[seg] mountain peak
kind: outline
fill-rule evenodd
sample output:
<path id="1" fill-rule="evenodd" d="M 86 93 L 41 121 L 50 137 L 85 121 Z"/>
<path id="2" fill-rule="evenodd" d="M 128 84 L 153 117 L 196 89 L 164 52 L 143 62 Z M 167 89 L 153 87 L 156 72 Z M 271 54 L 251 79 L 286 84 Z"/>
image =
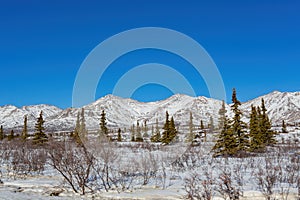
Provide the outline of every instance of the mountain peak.
<path id="1" fill-rule="evenodd" d="M 87 126 L 90 129 L 98 129 L 101 110 L 105 110 L 107 114 L 108 125 L 112 127 L 127 127 L 133 124 L 138 120 L 142 121 L 147 120 L 149 124 L 154 123 L 157 118 L 161 124 L 165 119 L 165 112 L 169 110 L 169 114 L 173 116 L 176 121 L 177 125 L 184 126 L 188 126 L 189 114 L 192 110 L 195 124 L 199 124 L 201 119 L 205 123 L 209 123 L 209 118 L 212 117 L 217 125 L 218 119 L 218 112 L 222 104 L 221 101 L 201 96 L 197 97 L 193 97 L 183 94 L 176 94 L 164 100 L 153 102 L 141 102 L 131 99 L 126 99 L 109 94 L 88 105 L 84 106 Z M 19 108 L 11 105 L 0 107 L 0 125 L 2 125 L 7 129 L 21 130 L 23 125 L 23 119 L 26 114 L 29 118 L 29 128 L 33 129 L 36 118 L 42 109 L 45 117 L 46 130 L 57 131 L 69 131 L 74 129 L 78 112 L 81 108 L 70 108 L 63 110 L 53 106 L 42 104 L 40 105 L 26 106 Z M 273 123 L 279 123 L 284 119 L 290 123 L 300 121 L 300 92 L 288 93 L 284 93 L 277 91 L 265 95 L 242 104 L 241 109 L 247 118 L 251 109 L 251 105 L 260 106 L 261 102 L 261 98 L 264 98 L 269 115 Z M 226 105 L 228 111 L 230 112 L 230 107 Z"/>

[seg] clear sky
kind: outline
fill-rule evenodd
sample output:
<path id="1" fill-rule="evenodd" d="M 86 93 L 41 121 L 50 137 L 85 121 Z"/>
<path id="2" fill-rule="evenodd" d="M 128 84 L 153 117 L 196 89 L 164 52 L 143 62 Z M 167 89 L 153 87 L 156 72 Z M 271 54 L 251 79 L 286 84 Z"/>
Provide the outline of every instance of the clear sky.
<path id="1" fill-rule="evenodd" d="M 300 91 L 300 1 L 293 0 L 213 1 L 140 0 L 74 1 L 34 1 L 13 0 L 0 2 L 0 66 L 1 70 L 0 87 L 0 105 L 12 104 L 18 106 L 43 103 L 55 105 L 62 108 L 71 107 L 73 85 L 78 69 L 88 53 L 102 41 L 115 34 L 129 29 L 149 26 L 170 28 L 181 32 L 193 38 L 203 46 L 214 60 L 223 78 L 229 102 L 232 88 L 237 87 L 239 100 L 246 101 L 275 90 L 284 91 Z M 185 61 L 170 53 L 156 50 L 140 50 L 121 57 L 108 68 L 100 82 L 105 83 L 97 92 L 97 98 L 112 92 L 112 88 L 120 76 L 134 66 L 151 62 L 161 63 L 179 69 L 183 75 L 188 76 L 193 85 L 198 85 L 196 91 L 197 95 L 209 96 L 208 91 L 202 79 L 195 76 L 193 71 Z M 134 98 L 141 101 L 149 101 L 166 98 L 172 94 L 168 89 L 157 85 L 146 85 L 135 92 Z"/>

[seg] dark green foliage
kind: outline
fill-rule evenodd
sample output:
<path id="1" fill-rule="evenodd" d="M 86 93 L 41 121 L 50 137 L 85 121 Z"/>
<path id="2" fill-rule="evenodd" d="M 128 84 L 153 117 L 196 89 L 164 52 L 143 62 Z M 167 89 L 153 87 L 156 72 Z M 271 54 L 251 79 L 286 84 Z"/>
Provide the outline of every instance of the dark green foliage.
<path id="1" fill-rule="evenodd" d="M 35 125 L 35 132 L 34 136 L 33 141 L 35 144 L 43 144 L 47 142 L 48 140 L 48 138 L 44 131 L 45 130 L 43 125 L 45 121 L 43 119 L 43 113 L 41 110 L 39 117 L 38 116 L 37 121 Z"/>
<path id="2" fill-rule="evenodd" d="M 232 120 L 228 120 L 225 116 L 224 125 L 221 132 L 218 136 L 218 139 L 215 145 L 212 150 L 215 152 L 214 156 L 234 156 L 248 150 L 249 145 L 248 136 L 246 132 L 246 127 L 247 129 L 246 123 L 245 123 L 241 120 L 242 114 L 242 113 L 239 108 L 241 104 L 236 95 L 236 91 L 237 90 L 233 89 L 232 100 L 233 103 L 231 107 L 232 110 L 234 115 Z"/>
<path id="3" fill-rule="evenodd" d="M 108 131 L 106 119 L 106 114 L 104 110 L 102 110 L 100 121 L 100 137 L 105 136 L 107 136 L 108 135 Z"/>
<path id="4" fill-rule="evenodd" d="M 1 124 L 0 129 L 0 140 L 3 140 L 4 139 L 4 135 L 3 126 Z"/>
<path id="5" fill-rule="evenodd" d="M 170 138 L 170 134 L 169 130 L 170 124 L 169 115 L 167 111 L 166 112 L 166 120 L 163 128 L 164 130 L 162 134 L 162 138 L 161 139 L 162 143 L 167 144 L 169 144 L 170 143 L 169 138 Z"/>
<path id="6" fill-rule="evenodd" d="M 252 105 L 251 109 L 250 122 L 250 126 L 249 124 L 250 131 L 249 135 L 250 139 L 250 151 L 256 151 L 260 150 L 265 147 L 264 140 L 263 136 L 260 130 L 260 124 L 259 115 L 256 108 Z"/>
<path id="7" fill-rule="evenodd" d="M 153 142 L 161 142 L 161 136 L 158 124 L 158 119 L 156 119 L 156 123 L 155 132 L 150 139 L 152 143 Z"/>
<path id="8" fill-rule="evenodd" d="M 238 149 L 237 148 L 237 139 L 234 133 L 229 121 L 225 115 L 224 122 L 224 124 L 220 134 L 219 133 L 218 138 L 216 143 L 212 150 L 214 151 L 214 156 L 232 156 L 236 155 Z"/>
<path id="9" fill-rule="evenodd" d="M 27 121 L 27 115 L 25 115 L 24 120 L 24 125 L 21 137 L 22 137 L 23 140 L 26 140 L 28 137 L 28 132 L 27 123 L 28 119 Z"/>
<path id="10" fill-rule="evenodd" d="M 284 120 L 282 122 L 282 133 L 288 133 L 286 124 Z"/>
<path id="11" fill-rule="evenodd" d="M 122 142 L 121 129 L 119 127 L 118 131 L 118 135 L 117 140 L 118 142 Z"/>
<path id="12" fill-rule="evenodd" d="M 224 122 L 226 117 L 226 113 L 227 111 L 225 106 L 225 102 L 223 99 L 222 104 L 222 106 L 219 111 L 219 129 L 222 130 L 224 126 Z"/>
<path id="13" fill-rule="evenodd" d="M 72 136 L 76 142 L 77 143 L 80 145 L 84 144 L 83 143 L 80 137 L 80 112 L 78 112 L 77 116 L 76 125 L 73 133 Z"/>
<path id="14" fill-rule="evenodd" d="M 241 109 L 240 111 L 239 106 L 241 106 L 241 102 L 237 99 L 236 91 L 237 90 L 233 89 L 232 100 L 232 104 L 231 108 L 234 114 L 234 116 L 232 122 L 232 129 L 233 133 L 237 140 L 237 150 L 240 151 L 245 151 L 249 145 L 248 138 L 248 136 L 246 132 L 247 125 L 241 120 L 242 114 Z"/>
<path id="15" fill-rule="evenodd" d="M 88 132 L 86 128 L 85 117 L 85 111 L 83 107 L 81 110 L 79 124 L 80 124 L 79 129 L 79 134 L 80 138 L 82 141 L 86 141 L 87 139 Z"/>
<path id="16" fill-rule="evenodd" d="M 264 143 L 266 146 L 277 143 L 276 142 L 275 137 L 275 132 L 271 130 L 271 123 L 267 114 L 267 108 L 266 110 L 264 99 L 262 99 L 261 107 L 261 111 L 259 116 L 260 122 L 260 130 L 263 137 Z"/>
<path id="17" fill-rule="evenodd" d="M 175 139 L 177 135 L 177 131 L 175 125 L 174 118 L 172 117 L 170 121 L 169 119 L 169 115 L 167 111 L 166 114 L 166 121 L 164 125 L 164 130 L 161 141 L 164 144 L 169 144 Z"/>
<path id="18" fill-rule="evenodd" d="M 170 133 L 170 141 L 174 141 L 176 139 L 177 135 L 177 130 L 175 126 L 174 118 L 172 117 L 171 116 L 170 125 L 170 129 L 169 127 Z"/>

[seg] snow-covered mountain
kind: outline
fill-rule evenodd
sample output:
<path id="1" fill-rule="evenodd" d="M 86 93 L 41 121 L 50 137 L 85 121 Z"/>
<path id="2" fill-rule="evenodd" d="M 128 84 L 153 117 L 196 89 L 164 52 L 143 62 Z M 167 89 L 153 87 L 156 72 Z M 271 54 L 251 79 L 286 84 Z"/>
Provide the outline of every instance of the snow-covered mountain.
<path id="1" fill-rule="evenodd" d="M 24 121 L 24 116 L 27 115 L 28 121 L 28 127 L 29 129 L 33 129 L 36 119 L 39 115 L 41 111 L 43 111 L 43 115 L 46 120 L 52 116 L 56 115 L 58 113 L 62 112 L 63 110 L 54 106 L 42 104 L 40 105 L 24 106 L 20 108 L 10 105 L 0 107 L 0 125 L 3 125 L 4 130 L 5 129 L 11 129 L 18 130 L 22 129 Z"/>
<path id="2" fill-rule="evenodd" d="M 275 91 L 271 93 L 249 101 L 242 104 L 241 108 L 248 118 L 251 110 L 251 105 L 258 106 L 262 105 L 261 104 L 261 99 L 263 98 L 265 102 L 266 107 L 268 111 L 267 111 L 271 120 L 273 124 L 278 124 L 279 126 L 282 122 L 283 119 L 284 121 L 291 123 L 300 122 L 300 92 L 283 92 Z"/>
<path id="3" fill-rule="evenodd" d="M 186 95 L 176 94 L 165 100 L 154 102 L 145 103 L 130 99 L 126 99 L 110 95 L 105 96 L 90 104 L 83 107 L 85 111 L 85 116 L 88 129 L 94 130 L 98 129 L 101 111 L 104 109 L 107 114 L 108 125 L 112 127 L 128 127 L 139 120 L 142 124 L 146 120 L 149 125 L 154 123 L 157 118 L 161 124 L 165 119 L 165 112 L 168 111 L 170 115 L 174 117 L 176 124 L 183 126 L 188 125 L 189 119 L 189 113 L 192 111 L 195 125 L 199 125 L 201 119 L 207 124 L 211 116 L 216 124 L 218 120 L 218 112 L 221 106 L 222 102 L 214 99 L 203 97 L 191 97 Z M 63 110 L 54 106 L 44 105 L 27 106 L 20 108 L 11 105 L 0 107 L 0 124 L 6 129 L 22 130 L 24 116 L 28 115 L 28 121 L 29 129 L 33 130 L 35 121 L 42 109 L 45 120 L 45 126 L 48 131 L 69 131 L 74 129 L 77 115 L 81 110 L 81 108 L 70 108 Z M 256 106 L 261 105 L 261 98 L 264 98 L 269 115 L 273 123 L 280 123 L 283 118 L 289 123 L 300 122 L 300 92 L 288 93 L 282 93 L 277 91 L 247 102 L 242 104 L 241 108 L 244 112 L 247 118 L 252 104 Z M 230 116 L 230 105 L 225 105 Z"/>
<path id="4" fill-rule="evenodd" d="M 220 101 L 204 97 L 189 97 L 191 96 L 176 94 L 165 100 L 154 102 L 145 103 L 130 99 L 126 99 L 110 95 L 101 98 L 95 102 L 88 105 L 84 106 L 86 122 L 89 129 L 98 129 L 99 125 L 99 121 L 102 110 L 105 110 L 107 119 L 108 125 L 112 127 L 128 127 L 137 122 L 144 123 L 146 120 L 148 125 L 156 123 L 155 122 L 157 118 L 160 123 L 163 123 L 165 119 L 165 112 L 168 111 L 170 115 L 174 117 L 177 125 L 187 125 L 189 120 L 189 111 L 193 112 L 194 122 L 196 124 L 200 124 L 200 119 L 207 123 L 211 115 L 214 120 L 218 121 L 218 110 L 220 109 L 222 102 Z M 76 116 L 82 109 L 73 109 L 69 108 L 49 118 L 49 123 L 54 125 L 62 130 L 66 130 L 73 129 L 76 121 Z"/>

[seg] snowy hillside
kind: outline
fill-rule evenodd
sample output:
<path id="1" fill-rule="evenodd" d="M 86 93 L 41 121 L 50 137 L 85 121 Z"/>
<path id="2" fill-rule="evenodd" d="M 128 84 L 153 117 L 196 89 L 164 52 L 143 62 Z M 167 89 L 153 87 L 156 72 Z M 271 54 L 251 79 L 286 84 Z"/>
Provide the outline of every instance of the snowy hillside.
<path id="1" fill-rule="evenodd" d="M 282 93 L 282 92 L 275 91 L 271 93 L 247 102 L 242 105 L 241 109 L 246 113 L 245 115 L 249 116 L 251 108 L 251 105 L 257 106 L 261 105 L 261 99 L 264 98 L 266 107 L 268 109 L 268 113 L 271 120 L 273 124 L 278 124 L 279 126 L 282 122 L 282 120 L 286 120 L 285 121 L 293 124 L 295 122 L 300 122 L 300 92 L 295 92 L 291 93 L 287 92 Z"/>
<path id="2" fill-rule="evenodd" d="M 218 120 L 218 112 L 221 106 L 222 102 L 214 99 L 203 97 L 191 97 L 186 95 L 176 94 L 165 100 L 154 102 L 145 103 L 136 101 L 131 99 L 125 99 L 111 95 L 107 95 L 88 105 L 84 106 L 87 128 L 93 130 L 98 129 L 101 111 L 104 109 L 107 114 L 108 125 L 112 127 L 128 127 L 138 120 L 144 122 L 146 119 L 149 125 L 153 124 L 157 118 L 161 124 L 165 119 L 165 112 L 168 111 L 170 115 L 174 117 L 176 124 L 183 126 L 188 125 L 189 117 L 189 112 L 193 112 L 194 122 L 195 125 L 199 125 L 201 119 L 207 125 L 211 116 L 212 116 L 216 125 Z M 44 105 L 27 106 L 20 108 L 11 105 L 0 107 L 0 124 L 6 129 L 22 130 L 24 115 L 28 116 L 28 120 L 29 129 L 33 129 L 36 118 L 41 110 L 43 111 L 45 120 L 45 126 L 48 131 L 68 131 L 73 130 L 78 112 L 80 112 L 81 108 L 70 108 L 62 110 L 54 106 Z M 290 93 L 282 93 L 277 91 L 244 103 L 240 108 L 244 111 L 246 118 L 249 114 L 250 108 L 252 104 L 256 106 L 261 104 L 261 98 L 265 99 L 267 109 L 270 117 L 273 123 L 280 123 L 283 118 L 289 123 L 300 122 L 300 92 Z M 230 116 L 230 106 L 226 105 L 229 114 Z"/>
<path id="3" fill-rule="evenodd" d="M 110 95 L 101 98 L 95 102 L 84 107 L 87 126 L 90 130 L 98 129 L 101 111 L 104 109 L 107 116 L 108 125 L 114 127 L 128 127 L 140 120 L 141 124 L 146 120 L 149 125 L 153 124 L 157 118 L 161 124 L 165 119 L 165 112 L 168 111 L 170 115 L 174 117 L 177 125 L 187 125 L 189 120 L 189 112 L 192 111 L 194 118 L 194 123 L 199 125 L 201 119 L 207 124 L 211 115 L 216 122 L 218 119 L 218 111 L 221 106 L 221 101 L 216 100 L 203 97 L 194 98 L 186 95 L 177 94 L 165 100 L 154 102 L 145 103 L 136 101 L 131 99 L 125 99 Z M 53 126 L 58 127 L 62 130 L 68 130 L 73 128 L 75 124 L 77 114 L 82 109 L 71 109 L 69 108 L 49 118 L 48 124 L 53 124 Z"/>
<path id="4" fill-rule="evenodd" d="M 23 106 L 22 108 L 18 108 L 14 106 L 10 105 L 0 107 L 0 125 L 3 125 L 4 130 L 5 129 L 12 129 L 12 128 L 16 130 L 22 129 L 24 120 L 24 116 L 27 115 L 28 119 L 28 127 L 29 129 L 33 129 L 35 121 L 36 121 L 36 117 L 38 117 L 41 111 L 43 111 L 43 115 L 45 120 L 48 120 L 48 118 L 59 113 L 63 110 L 54 106 L 41 104 L 42 105 Z"/>

